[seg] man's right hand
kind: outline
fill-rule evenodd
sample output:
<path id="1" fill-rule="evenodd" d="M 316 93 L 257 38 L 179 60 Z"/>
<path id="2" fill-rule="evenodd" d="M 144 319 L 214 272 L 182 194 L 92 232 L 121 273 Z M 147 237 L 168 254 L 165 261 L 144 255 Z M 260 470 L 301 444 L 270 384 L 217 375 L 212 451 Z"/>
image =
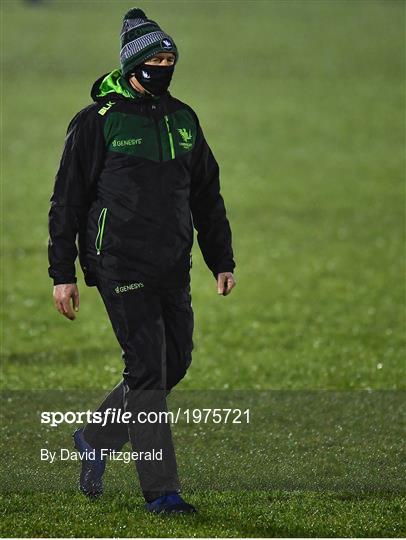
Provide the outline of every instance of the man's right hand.
<path id="1" fill-rule="evenodd" d="M 60 284 L 54 286 L 53 293 L 54 303 L 55 307 L 60 313 L 66 317 L 71 320 L 75 320 L 75 314 L 79 309 L 79 293 L 78 288 L 76 284 Z M 72 304 L 70 303 L 72 298 Z"/>

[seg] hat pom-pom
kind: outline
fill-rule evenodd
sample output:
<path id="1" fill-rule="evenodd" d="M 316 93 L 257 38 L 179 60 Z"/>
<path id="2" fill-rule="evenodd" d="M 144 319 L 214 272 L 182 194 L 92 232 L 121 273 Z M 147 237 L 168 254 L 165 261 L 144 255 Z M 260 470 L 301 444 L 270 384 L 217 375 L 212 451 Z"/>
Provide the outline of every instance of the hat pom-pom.
<path id="1" fill-rule="evenodd" d="M 125 13 L 124 20 L 128 19 L 141 18 L 147 19 L 147 17 L 143 10 L 138 8 L 132 8 L 126 14 Z"/>

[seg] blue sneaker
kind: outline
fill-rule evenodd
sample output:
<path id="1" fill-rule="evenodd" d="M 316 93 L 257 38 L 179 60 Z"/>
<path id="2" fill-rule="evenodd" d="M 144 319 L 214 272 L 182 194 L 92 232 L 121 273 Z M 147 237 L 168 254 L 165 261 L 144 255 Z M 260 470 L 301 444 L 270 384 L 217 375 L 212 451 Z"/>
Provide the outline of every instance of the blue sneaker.
<path id="1" fill-rule="evenodd" d="M 84 495 L 93 498 L 100 496 L 103 492 L 103 484 L 102 479 L 106 464 L 105 459 L 102 459 L 100 455 L 100 450 L 95 449 L 95 459 L 82 459 L 82 466 L 79 485 L 80 489 Z M 83 433 L 83 428 L 76 430 L 73 435 L 74 443 L 75 448 L 80 452 L 93 452 L 94 449 L 85 441 Z"/>
<path id="2" fill-rule="evenodd" d="M 144 504 L 147 511 L 158 514 L 165 513 L 165 514 L 172 513 L 195 513 L 196 509 L 191 505 L 187 503 L 182 499 L 178 493 L 175 492 L 170 494 L 162 496 L 156 499 L 151 502 Z"/>

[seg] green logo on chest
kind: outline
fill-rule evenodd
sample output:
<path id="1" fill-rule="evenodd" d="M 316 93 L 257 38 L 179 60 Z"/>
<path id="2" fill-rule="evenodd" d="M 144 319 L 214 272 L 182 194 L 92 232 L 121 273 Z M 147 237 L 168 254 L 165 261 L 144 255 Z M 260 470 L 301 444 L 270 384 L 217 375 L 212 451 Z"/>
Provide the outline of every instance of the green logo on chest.
<path id="1" fill-rule="evenodd" d="M 178 128 L 178 131 L 182 138 L 182 142 L 179 142 L 179 145 L 188 150 L 192 147 L 192 142 L 188 142 L 192 140 L 192 134 L 190 129 L 188 130 L 185 128 Z"/>

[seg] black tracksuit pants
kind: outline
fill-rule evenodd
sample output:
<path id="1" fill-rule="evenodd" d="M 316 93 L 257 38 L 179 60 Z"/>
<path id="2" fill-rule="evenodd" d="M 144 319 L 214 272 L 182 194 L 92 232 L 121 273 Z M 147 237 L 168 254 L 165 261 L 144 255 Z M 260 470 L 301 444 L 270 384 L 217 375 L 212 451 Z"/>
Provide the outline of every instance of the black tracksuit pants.
<path id="1" fill-rule="evenodd" d="M 88 423 L 84 429 L 85 440 L 94 448 L 105 448 L 118 451 L 130 440 L 133 451 L 143 452 L 162 449 L 162 460 L 136 460 L 136 466 L 144 498 L 149 501 L 167 492 L 180 490 L 175 454 L 172 441 L 170 423 L 162 422 L 152 423 L 144 422 L 146 414 L 142 414 L 142 421 L 136 421 L 137 413 L 167 411 L 166 397 L 169 392 L 184 376 L 191 361 L 193 325 L 193 313 L 189 286 L 181 288 L 164 289 L 156 286 L 152 287 L 140 282 L 124 282 L 98 276 L 97 285 L 121 349 L 124 362 L 123 380 L 109 393 L 97 410 L 102 412 L 108 408 L 131 412 L 130 424 L 109 422 L 105 426 L 95 423 Z"/>

